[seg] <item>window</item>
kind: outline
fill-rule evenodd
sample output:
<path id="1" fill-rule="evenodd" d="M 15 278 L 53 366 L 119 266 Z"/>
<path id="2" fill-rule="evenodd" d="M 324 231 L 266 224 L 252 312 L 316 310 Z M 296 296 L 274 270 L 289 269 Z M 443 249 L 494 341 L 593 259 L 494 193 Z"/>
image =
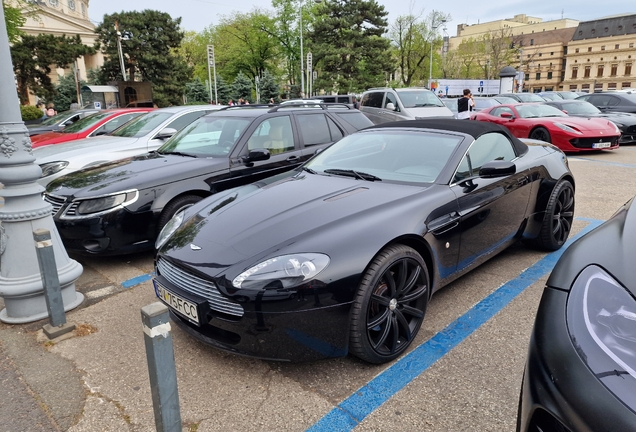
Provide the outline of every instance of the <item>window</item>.
<path id="1" fill-rule="evenodd" d="M 530 43 L 531 46 L 534 45 L 534 39 L 532 39 L 531 38 Z"/>
<path id="2" fill-rule="evenodd" d="M 488 133 L 481 136 L 472 144 L 469 150 L 462 160 L 455 175 L 454 180 L 455 183 L 460 182 L 464 179 L 479 175 L 479 171 L 484 164 L 495 160 L 502 161 L 511 161 L 517 157 L 509 140 L 504 134 L 496 133 Z"/>
<path id="3" fill-rule="evenodd" d="M 590 86 L 590 84 L 583 84 L 582 86 L 582 90 L 589 90 Z"/>
<path id="4" fill-rule="evenodd" d="M 49 0 L 49 4 L 54 7 L 57 7 L 59 3 L 58 0 Z"/>
<path id="5" fill-rule="evenodd" d="M 634 47 L 634 43 L 629 43 L 629 48 L 633 48 Z"/>
<path id="6" fill-rule="evenodd" d="M 570 85 L 569 88 L 571 90 L 575 90 L 573 91 L 577 90 L 577 85 Z"/>
<path id="7" fill-rule="evenodd" d="M 584 74 L 584 78 L 589 78 L 591 73 L 591 66 L 585 66 Z"/>
<path id="8" fill-rule="evenodd" d="M 195 120 L 209 112 L 203 111 L 196 111 L 194 112 L 187 113 L 174 120 L 165 127 L 168 128 L 172 128 L 178 131 L 191 124 Z"/>
<path id="9" fill-rule="evenodd" d="M 591 52 L 592 51 L 592 47 L 588 47 L 588 52 Z"/>
<path id="10" fill-rule="evenodd" d="M 289 151 L 294 150 L 294 143 L 290 116 L 280 116 L 278 117 L 270 118 L 263 121 L 256 129 L 248 141 L 248 149 L 266 148 L 273 155 L 283 153 Z M 329 134 L 326 123 L 323 116 L 324 131 Z"/>
<path id="11" fill-rule="evenodd" d="M 607 91 L 612 90 L 616 90 L 617 88 L 617 83 L 608 83 Z"/>
<path id="12" fill-rule="evenodd" d="M 552 77 L 553 73 L 551 71 L 547 73 L 547 79 L 552 79 Z"/>
<path id="13" fill-rule="evenodd" d="M 373 92 L 365 94 L 361 102 L 361 106 L 365 106 L 375 108 L 382 108 L 382 104 L 384 96 L 384 92 Z"/>
<path id="14" fill-rule="evenodd" d="M 119 116 L 109 121 L 98 128 L 92 132 L 90 136 L 95 136 L 104 134 L 108 134 L 129 121 L 130 120 L 144 113 L 142 112 L 136 112 Z"/>
<path id="15" fill-rule="evenodd" d="M 625 66 L 625 70 L 624 75 L 627 76 L 631 75 L 632 64 L 630 63 L 626 63 Z"/>
<path id="16" fill-rule="evenodd" d="M 604 51 L 605 50 L 605 46 L 601 46 L 601 50 Z"/>
<path id="17" fill-rule="evenodd" d="M 619 44 L 615 44 L 615 49 L 619 49 L 620 47 L 620 45 Z"/>
<path id="18" fill-rule="evenodd" d="M 604 65 L 599 65 L 597 69 L 597 77 L 603 77 L 604 67 Z"/>
<path id="19" fill-rule="evenodd" d="M 303 139 L 304 144 L 308 146 L 332 142 L 330 129 L 325 115 L 321 113 L 316 114 L 300 115 L 296 117 L 298 121 L 298 126 Z M 342 133 L 340 133 L 340 137 L 342 137 Z"/>
<path id="20" fill-rule="evenodd" d="M 550 52 L 550 55 L 553 56 L 554 54 L 554 52 Z"/>
<path id="21" fill-rule="evenodd" d="M 81 12 L 83 16 L 86 16 L 86 5 L 83 3 L 81 3 Z"/>
<path id="22" fill-rule="evenodd" d="M 525 81 L 529 81 L 530 80 L 530 76 L 529 73 L 526 73 L 524 79 Z"/>
<path id="23" fill-rule="evenodd" d="M 389 103 L 393 104 L 395 110 L 398 111 L 399 111 L 398 104 L 395 95 L 394 95 L 391 93 L 387 92 L 385 100 L 385 103 L 384 108 L 387 108 L 387 106 Z"/>
<path id="24" fill-rule="evenodd" d="M 541 57 L 542 55 L 542 53 L 539 53 L 538 56 Z"/>
<path id="25" fill-rule="evenodd" d="M 534 79 L 539 80 L 541 79 L 541 73 L 539 72 L 536 73 L 536 78 Z"/>
<path id="26" fill-rule="evenodd" d="M 575 51 L 575 53 L 579 53 L 579 48 L 576 48 Z"/>
<path id="27" fill-rule="evenodd" d="M 621 86 L 624 90 L 624 88 L 630 88 L 631 86 L 631 82 L 623 82 L 622 84 L 621 82 Z"/>
<path id="28" fill-rule="evenodd" d="M 68 3 L 67 3 L 70 10 L 75 10 L 75 0 L 68 0 Z"/>
<path id="29" fill-rule="evenodd" d="M 610 76 L 616 76 L 617 74 L 617 72 L 618 64 L 613 64 L 611 65 Z"/>

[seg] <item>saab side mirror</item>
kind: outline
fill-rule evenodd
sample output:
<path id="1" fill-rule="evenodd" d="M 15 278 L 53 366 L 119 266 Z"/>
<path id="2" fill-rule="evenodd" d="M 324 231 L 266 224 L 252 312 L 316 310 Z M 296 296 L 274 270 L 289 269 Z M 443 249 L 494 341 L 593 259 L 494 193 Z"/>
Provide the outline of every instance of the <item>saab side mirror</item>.
<path id="1" fill-rule="evenodd" d="M 177 130 L 173 128 L 163 128 L 155 137 L 156 139 L 165 140 L 171 137 L 178 132 L 177 131 Z"/>
<path id="2" fill-rule="evenodd" d="M 514 163 L 509 161 L 494 160 L 483 164 L 479 171 L 479 176 L 483 178 L 495 178 L 508 176 L 516 173 L 516 167 Z"/>
<path id="3" fill-rule="evenodd" d="M 268 149 L 261 148 L 259 149 L 254 149 L 249 151 L 248 155 L 243 157 L 243 163 L 250 164 L 254 162 L 259 161 L 268 160 L 271 155 Z"/>
<path id="4" fill-rule="evenodd" d="M 395 111 L 395 105 L 392 103 L 387 103 L 385 107 L 386 109 L 391 111 Z"/>
<path id="5" fill-rule="evenodd" d="M 515 118 L 513 114 L 508 112 L 502 112 L 499 117 L 510 120 L 514 120 L 514 118 Z"/>

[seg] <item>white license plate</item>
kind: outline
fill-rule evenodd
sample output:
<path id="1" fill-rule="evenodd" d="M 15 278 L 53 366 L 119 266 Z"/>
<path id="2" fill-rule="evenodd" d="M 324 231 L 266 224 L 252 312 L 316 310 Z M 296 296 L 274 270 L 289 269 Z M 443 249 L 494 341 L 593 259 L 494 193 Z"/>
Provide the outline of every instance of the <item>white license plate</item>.
<path id="1" fill-rule="evenodd" d="M 600 143 L 594 143 L 592 147 L 592 148 L 597 149 L 607 148 L 611 147 L 611 142 L 604 142 Z"/>
<path id="2" fill-rule="evenodd" d="M 189 320 L 199 326 L 199 320 L 197 304 L 187 300 L 169 291 L 155 280 L 153 281 L 157 297 L 174 310 Z"/>

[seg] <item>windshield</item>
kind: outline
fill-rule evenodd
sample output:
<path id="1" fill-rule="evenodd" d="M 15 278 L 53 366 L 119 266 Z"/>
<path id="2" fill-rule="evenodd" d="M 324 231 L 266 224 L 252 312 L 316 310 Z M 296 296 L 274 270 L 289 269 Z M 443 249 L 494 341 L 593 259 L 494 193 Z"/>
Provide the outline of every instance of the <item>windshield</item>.
<path id="1" fill-rule="evenodd" d="M 562 104 L 563 109 L 569 114 L 574 115 L 588 115 L 597 114 L 601 112 L 598 108 L 588 102 L 584 101 L 580 101 L 579 103 L 572 103 Z"/>
<path id="2" fill-rule="evenodd" d="M 576 99 L 580 95 L 574 92 L 562 92 L 560 93 L 559 93 L 563 99 Z"/>
<path id="3" fill-rule="evenodd" d="M 429 106 L 444 107 L 444 105 L 441 101 L 436 95 L 429 91 L 425 90 L 411 90 L 407 91 L 401 91 L 397 92 L 398 95 L 403 104 L 404 108 L 427 107 Z"/>
<path id="4" fill-rule="evenodd" d="M 551 117 L 567 117 L 567 115 L 562 111 L 554 107 L 546 105 L 534 104 L 530 104 L 528 105 L 518 105 L 515 107 L 518 113 L 521 118 L 528 118 Z"/>
<path id="5" fill-rule="evenodd" d="M 458 145 L 462 141 L 462 137 L 439 133 L 412 131 L 371 131 L 351 135 L 342 139 L 316 156 L 303 167 L 318 174 L 333 175 L 340 173 L 355 173 L 357 178 L 374 178 L 378 180 L 421 184 L 435 181 Z"/>
<path id="6" fill-rule="evenodd" d="M 516 93 L 517 97 L 523 102 L 545 102 L 545 99 L 538 95 L 533 93 Z"/>
<path id="7" fill-rule="evenodd" d="M 253 119 L 230 117 L 217 118 L 219 117 L 201 117 L 169 139 L 164 145 L 159 148 L 158 152 L 162 154 L 169 154 L 173 153 L 189 155 L 201 157 L 227 157 L 238 139 Z"/>
<path id="8" fill-rule="evenodd" d="M 65 111 L 47 119 L 42 122 L 41 121 L 41 125 L 45 125 L 50 126 L 55 125 L 60 122 L 67 119 L 68 117 L 72 115 L 72 111 Z"/>
<path id="9" fill-rule="evenodd" d="M 144 136 L 148 134 L 158 127 L 165 121 L 170 118 L 173 114 L 164 112 L 152 112 L 150 113 L 141 115 L 122 126 L 111 133 L 112 136 L 125 137 L 134 137 L 136 138 Z"/>
<path id="10" fill-rule="evenodd" d="M 85 131 L 89 129 L 96 124 L 107 117 L 111 116 L 113 114 L 107 112 L 103 113 L 98 113 L 87 116 L 64 128 L 63 133 L 76 133 Z"/>
<path id="11" fill-rule="evenodd" d="M 475 106 L 475 108 L 479 110 L 488 108 L 494 106 L 501 104 L 497 100 L 489 98 L 474 98 Z"/>

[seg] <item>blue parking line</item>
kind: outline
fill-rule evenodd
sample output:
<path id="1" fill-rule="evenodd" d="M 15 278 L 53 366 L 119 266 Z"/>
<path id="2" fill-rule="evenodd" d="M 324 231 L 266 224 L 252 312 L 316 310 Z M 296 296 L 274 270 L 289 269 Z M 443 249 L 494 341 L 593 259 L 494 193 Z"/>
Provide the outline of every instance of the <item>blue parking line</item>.
<path id="1" fill-rule="evenodd" d="M 126 288 L 130 288 L 134 286 L 138 285 L 151 279 L 154 275 L 154 273 L 151 273 L 147 274 L 141 275 L 125 281 L 121 283 L 122 287 Z"/>
<path id="2" fill-rule="evenodd" d="M 629 164 L 614 162 L 599 160 L 585 157 L 577 156 L 568 156 L 568 159 L 576 159 L 591 162 L 602 164 L 619 167 L 626 168 L 636 168 L 636 165 L 632 164 Z"/>
<path id="3" fill-rule="evenodd" d="M 481 301 L 451 324 L 395 363 L 338 405 L 307 430 L 313 432 L 351 431 L 370 414 L 427 369 L 457 346 L 482 325 L 493 317 L 528 287 L 550 272 L 567 247 L 574 241 L 600 225 L 602 221 L 585 218 L 576 218 L 589 222 L 587 226 L 568 241 L 563 248 L 546 256 L 523 272 L 516 278 L 506 283 Z"/>

